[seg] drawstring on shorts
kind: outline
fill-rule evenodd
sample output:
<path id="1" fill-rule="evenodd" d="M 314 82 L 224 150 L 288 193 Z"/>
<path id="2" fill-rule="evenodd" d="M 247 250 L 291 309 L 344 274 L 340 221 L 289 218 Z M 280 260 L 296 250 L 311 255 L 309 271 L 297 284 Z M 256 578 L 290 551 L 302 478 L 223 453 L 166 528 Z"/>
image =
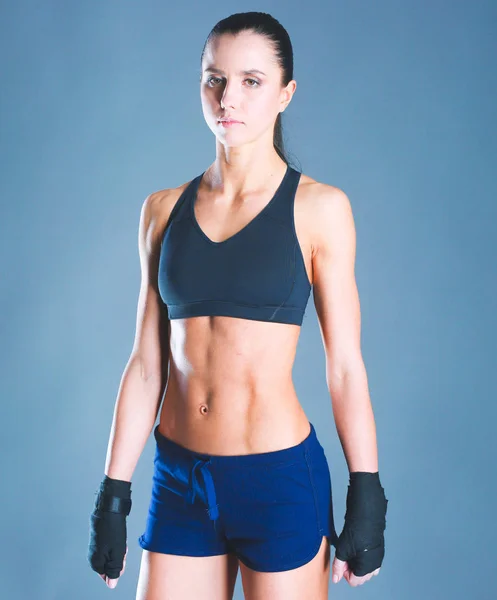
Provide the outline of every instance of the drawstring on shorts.
<path id="1" fill-rule="evenodd" d="M 213 478 L 208 466 L 212 463 L 210 459 L 206 461 L 202 459 L 197 459 L 190 473 L 190 482 L 187 494 L 187 501 L 193 504 L 195 500 L 196 495 L 200 489 L 200 483 L 197 477 L 197 472 L 200 471 L 203 479 L 206 492 L 208 505 L 207 512 L 211 520 L 215 520 L 219 518 L 219 513 Z"/>

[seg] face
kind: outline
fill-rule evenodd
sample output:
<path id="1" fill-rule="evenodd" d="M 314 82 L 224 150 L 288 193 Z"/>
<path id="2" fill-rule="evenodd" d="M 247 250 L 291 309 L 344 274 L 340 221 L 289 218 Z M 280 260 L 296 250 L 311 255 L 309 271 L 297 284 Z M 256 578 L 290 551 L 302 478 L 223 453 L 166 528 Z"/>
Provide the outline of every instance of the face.
<path id="1" fill-rule="evenodd" d="M 202 108 L 205 119 L 209 127 L 220 141 L 231 146 L 237 146 L 258 138 L 266 132 L 272 136 L 275 121 L 279 112 L 283 111 L 290 102 L 297 84 L 293 79 L 285 88 L 281 86 L 282 73 L 274 55 L 271 44 L 264 36 L 245 31 L 235 36 L 224 34 L 211 40 L 206 47 L 202 63 L 202 71 L 200 84 Z M 230 126 L 223 126 L 218 119 L 223 117 L 229 117 L 241 122 Z"/>

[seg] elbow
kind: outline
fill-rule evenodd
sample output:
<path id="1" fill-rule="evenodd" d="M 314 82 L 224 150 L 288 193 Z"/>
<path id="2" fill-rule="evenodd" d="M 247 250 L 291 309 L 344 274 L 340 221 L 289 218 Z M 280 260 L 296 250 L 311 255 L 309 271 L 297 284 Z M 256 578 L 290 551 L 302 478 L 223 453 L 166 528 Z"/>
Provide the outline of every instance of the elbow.
<path id="1" fill-rule="evenodd" d="M 128 369 L 135 371 L 143 382 L 148 384 L 152 382 L 161 380 L 163 375 L 163 370 L 159 361 L 155 359 L 152 359 L 146 356 L 141 352 L 133 352 L 128 362 Z"/>
<path id="2" fill-rule="evenodd" d="M 341 390 L 348 380 L 366 377 L 366 369 L 362 355 L 357 353 L 353 356 L 349 356 L 340 360 L 328 360 L 326 364 L 326 379 L 328 387 L 332 390 Z"/>

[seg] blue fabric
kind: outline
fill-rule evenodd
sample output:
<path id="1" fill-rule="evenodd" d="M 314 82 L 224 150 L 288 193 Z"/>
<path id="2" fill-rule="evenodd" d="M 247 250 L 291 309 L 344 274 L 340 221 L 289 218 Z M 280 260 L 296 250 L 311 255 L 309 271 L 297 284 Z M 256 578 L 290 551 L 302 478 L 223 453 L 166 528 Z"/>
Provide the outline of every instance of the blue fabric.
<path id="1" fill-rule="evenodd" d="M 323 536 L 327 536 L 329 543 L 335 545 L 338 540 L 334 525 L 330 471 L 324 451 L 317 438 L 314 426 L 310 422 L 310 431 L 306 439 L 296 446 L 271 452 L 243 455 L 218 456 L 194 452 L 165 437 L 156 427 L 154 431 L 156 445 L 151 499 L 144 532 L 138 539 L 140 547 L 150 551 L 189 556 L 209 556 L 233 553 L 245 564 L 252 569 L 265 572 L 283 571 L 299 567 L 312 559 L 318 552 Z"/>
<path id="2" fill-rule="evenodd" d="M 244 227 L 226 240 L 215 242 L 206 236 L 196 220 L 194 209 L 197 192 L 203 173 L 192 180 L 175 203 L 162 237 L 158 274 L 158 285 L 161 299 L 167 306 L 169 319 L 174 319 L 206 315 L 223 316 L 301 325 L 312 286 L 308 278 L 302 253 L 295 230 L 294 213 L 295 196 L 301 173 L 288 165 L 285 175 L 270 202 Z"/>

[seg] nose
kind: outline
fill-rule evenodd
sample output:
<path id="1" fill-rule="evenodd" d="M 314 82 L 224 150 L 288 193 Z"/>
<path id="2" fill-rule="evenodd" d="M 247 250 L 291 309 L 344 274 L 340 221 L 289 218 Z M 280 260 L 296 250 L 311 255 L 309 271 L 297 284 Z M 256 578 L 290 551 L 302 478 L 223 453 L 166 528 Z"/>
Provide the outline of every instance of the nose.
<path id="1" fill-rule="evenodd" d="M 222 107 L 230 106 L 232 108 L 237 106 L 236 97 L 235 82 L 230 83 L 226 83 L 224 90 L 222 94 L 220 102 Z"/>

